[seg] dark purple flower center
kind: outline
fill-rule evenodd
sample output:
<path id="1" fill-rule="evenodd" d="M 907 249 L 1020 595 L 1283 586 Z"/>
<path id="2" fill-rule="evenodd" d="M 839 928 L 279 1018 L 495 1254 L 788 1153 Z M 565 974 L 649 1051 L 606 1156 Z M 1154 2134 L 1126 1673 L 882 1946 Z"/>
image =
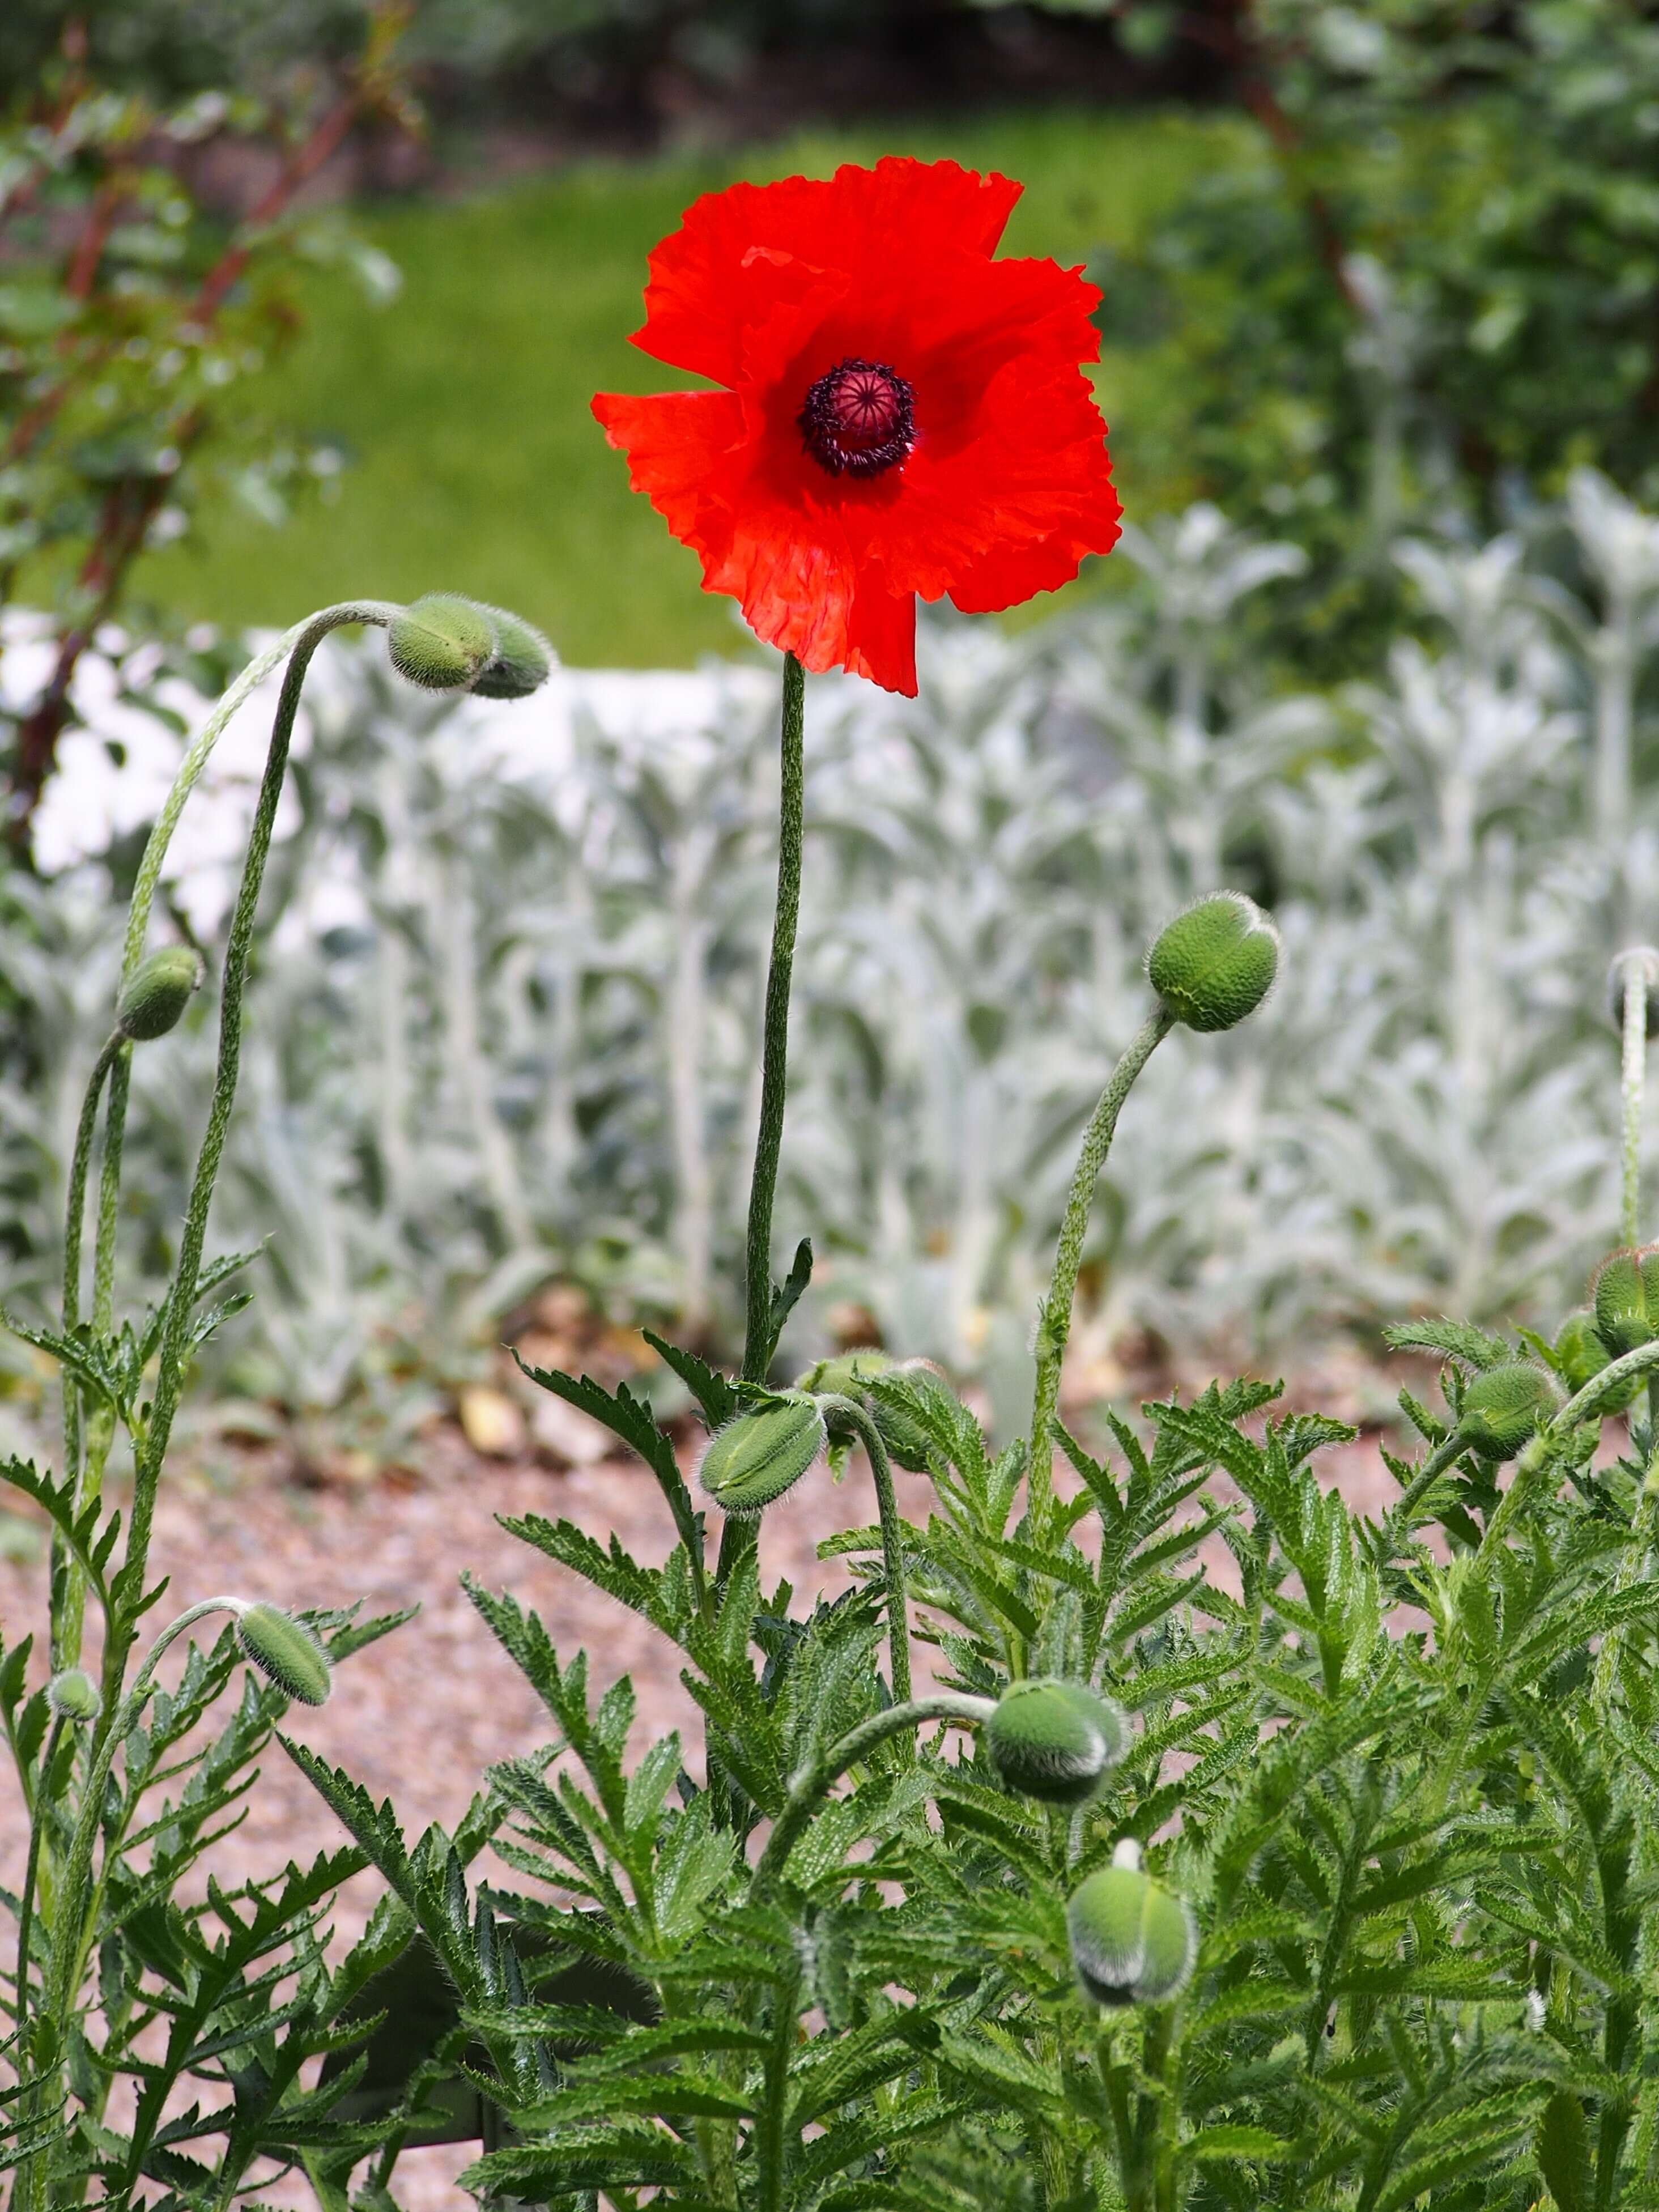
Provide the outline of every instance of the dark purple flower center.
<path id="1" fill-rule="evenodd" d="M 831 476 L 872 477 L 905 461 L 915 444 L 913 386 L 888 365 L 849 357 L 817 379 L 810 388 L 798 420 L 807 453 Z"/>

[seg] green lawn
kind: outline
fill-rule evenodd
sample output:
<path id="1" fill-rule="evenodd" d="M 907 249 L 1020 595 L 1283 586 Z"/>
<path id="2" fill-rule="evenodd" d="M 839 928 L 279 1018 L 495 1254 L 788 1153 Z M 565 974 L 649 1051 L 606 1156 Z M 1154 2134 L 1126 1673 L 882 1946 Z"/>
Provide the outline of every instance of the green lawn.
<path id="1" fill-rule="evenodd" d="M 696 562 L 627 489 L 624 460 L 607 447 L 587 409 L 596 388 L 651 391 L 684 381 L 626 344 L 639 321 L 647 253 L 695 195 L 744 176 L 759 179 L 899 151 L 1004 171 L 1028 185 L 1008 231 L 1008 250 L 1082 262 L 1096 246 L 1133 239 L 1236 125 L 1188 117 L 1043 112 L 808 136 L 738 155 L 587 165 L 480 198 L 371 212 L 362 225 L 402 269 L 404 288 L 392 306 L 372 307 L 344 274 L 322 271 L 308 281 L 310 329 L 286 362 L 266 376 L 269 411 L 299 431 L 337 441 L 351 461 L 331 504 L 315 504 L 280 531 L 228 507 L 208 514 L 199 538 L 150 560 L 139 590 L 179 615 L 232 624 L 288 623 L 317 605 L 361 593 L 404 599 L 439 586 L 516 606 L 544 628 L 575 664 L 678 665 L 739 643 L 728 603 L 702 593 Z M 1159 400 L 1156 371 L 1132 356 L 1107 354 L 1098 381 L 1109 422 L 1127 425 Z M 1129 503 L 1162 489 L 1136 483 L 1132 430 L 1120 450 L 1120 473 Z"/>

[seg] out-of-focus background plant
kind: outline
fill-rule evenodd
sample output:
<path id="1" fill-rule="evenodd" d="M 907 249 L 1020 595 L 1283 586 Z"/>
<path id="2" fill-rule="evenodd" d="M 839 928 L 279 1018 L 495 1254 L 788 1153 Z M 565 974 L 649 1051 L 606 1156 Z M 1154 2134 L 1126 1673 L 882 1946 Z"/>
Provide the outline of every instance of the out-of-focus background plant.
<path id="1" fill-rule="evenodd" d="M 1659 619 L 1659 22 L 1610 0 L 1073 5 L 663 4 L 147 4 L 14 9 L 1 33 L 0 309 L 6 439 L 0 694 L 15 863 L 3 885 L 4 1296 L 26 1310 L 51 1283 L 72 1104 L 113 972 L 113 904 L 187 732 L 244 652 L 240 623 L 286 618 L 359 578 L 406 592 L 440 570 L 544 622 L 571 665 L 532 710 L 411 708 L 346 647 L 321 668 L 264 924 L 265 991 L 221 1231 L 271 1235 L 258 1310 L 216 1355 L 237 1422 L 287 1419 L 301 1453 L 393 1455 L 426 1415 L 489 1381 L 501 1332 L 586 1303 L 625 1364 L 634 1322 L 673 1315 L 717 1348 L 731 1328 L 768 875 L 769 710 L 732 628 L 592 433 L 586 393 L 654 374 L 625 353 L 645 249 L 699 188 L 903 146 L 1025 176 L 1010 245 L 1088 262 L 1103 289 L 1101 384 L 1133 529 L 1035 624 L 934 624 L 918 705 L 826 684 L 813 709 L 811 882 L 786 1207 L 821 1252 L 800 1349 L 866 1334 L 946 1357 L 1000 1406 L 1019 1401 L 1037 1267 L 1059 1215 L 1068 1129 L 1133 1018 L 1133 949 L 1182 897 L 1226 879 L 1274 906 L 1293 978 L 1253 1032 L 1250 1057 L 1164 1055 L 1097 1216 L 1073 1386 L 1098 1390 L 1178 1340 L 1274 1360 L 1358 1339 L 1402 1306 L 1544 1313 L 1568 1296 L 1613 1223 L 1606 1031 L 1584 1013 L 1613 951 L 1656 934 L 1652 706 Z M 141 1243 L 163 1272 L 207 1036 L 139 1081 Z M 247 786 L 228 742 L 222 787 L 178 854 L 169 896 L 187 934 L 216 921 Z"/>

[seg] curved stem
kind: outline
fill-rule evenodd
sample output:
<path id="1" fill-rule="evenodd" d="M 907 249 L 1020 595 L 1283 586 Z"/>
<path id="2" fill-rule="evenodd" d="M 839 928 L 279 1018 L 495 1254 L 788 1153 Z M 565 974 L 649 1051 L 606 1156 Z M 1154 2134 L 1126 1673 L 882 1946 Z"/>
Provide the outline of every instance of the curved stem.
<path id="1" fill-rule="evenodd" d="M 39 1771 L 40 1780 L 36 1793 L 23 1882 L 19 1903 L 17 1965 L 15 1993 L 15 2018 L 20 2034 L 25 2025 L 29 1997 L 29 1974 L 33 1900 L 49 1795 L 50 1780 L 66 1722 L 61 1713 L 54 1718 Z"/>
<path id="2" fill-rule="evenodd" d="M 903 1525 L 898 1512 L 890 1461 L 878 1428 L 867 1409 L 853 1398 L 829 1393 L 817 1401 L 828 1419 L 841 1421 L 855 1431 L 870 1462 L 878 1498 L 883 1543 L 891 1689 L 896 1704 L 908 1703 L 912 1692 L 908 1640 L 908 1601 L 902 1546 Z"/>
<path id="3" fill-rule="evenodd" d="M 61 1322 L 64 1336 L 71 1335 L 80 1322 L 82 1256 L 88 1180 L 98 1109 L 106 1079 L 121 1055 L 124 1042 L 118 1031 L 106 1038 L 95 1060 L 84 1092 L 71 1158 L 66 1193 Z M 55 1669 L 75 1662 L 64 1637 L 70 1616 L 77 1611 L 76 1570 L 57 1531 L 53 1533 L 51 1586 L 53 1596 L 51 1636 L 52 1664 Z M 82 1456 L 84 1414 L 80 1383 L 66 1367 L 63 1378 L 64 1461 L 65 1475 L 79 1477 Z"/>
<path id="4" fill-rule="evenodd" d="M 1451 1466 L 1468 1447 L 1455 1428 L 1435 1449 L 1413 1477 L 1392 1510 L 1390 1517 L 1396 1521 L 1403 1520 L 1436 1480 Z"/>
<path id="5" fill-rule="evenodd" d="M 1648 979 L 1644 961 L 1632 957 L 1625 962 L 1622 1013 L 1621 1091 L 1622 1096 L 1622 1201 L 1621 1232 L 1624 1243 L 1633 1247 L 1640 1243 L 1640 1158 L 1648 1019 Z"/>
<path id="6" fill-rule="evenodd" d="M 1563 1442 L 1571 1431 L 1595 1413 L 1602 1399 L 1615 1396 L 1626 1381 L 1659 1365 L 1659 1338 L 1656 1338 L 1613 1360 L 1589 1381 L 1557 1413 L 1542 1432 L 1551 1442 Z"/>
<path id="7" fill-rule="evenodd" d="M 1028 1494 L 1034 1522 L 1040 1517 L 1051 1487 L 1051 1434 L 1058 1405 L 1061 1369 L 1069 1333 L 1085 1232 L 1097 1182 L 1109 1152 L 1123 1103 L 1154 1049 L 1174 1025 L 1174 1016 L 1163 1006 L 1139 1028 L 1119 1060 L 1086 1127 L 1063 1218 L 1048 1291 L 1039 1315 L 1036 1335 L 1036 1370 L 1027 1468 Z"/>
<path id="8" fill-rule="evenodd" d="M 777 1880 L 824 1790 L 889 1737 L 911 1731 L 933 1720 L 945 1720 L 969 1726 L 982 1724 L 994 1711 L 994 1701 L 960 1692 L 940 1691 L 887 1709 L 860 1724 L 798 1773 L 756 1868 L 753 1887 L 757 1891 Z"/>
<path id="9" fill-rule="evenodd" d="M 242 1002 L 259 895 L 303 682 L 316 648 L 331 630 L 347 624 L 388 624 L 400 610 L 384 602 L 337 605 L 314 616 L 297 631 L 282 687 L 224 959 L 217 1066 L 208 1120 L 191 1188 L 168 1305 L 152 1407 L 137 1459 L 134 1495 L 125 1558 L 127 1581 L 136 1597 L 143 1592 L 158 1480 L 183 1386 L 191 1326 L 207 1221 L 232 1109 L 240 1068 Z M 112 1705 L 131 1638 L 125 1626 L 112 1636 L 106 1660 L 105 1698 Z"/>
<path id="10" fill-rule="evenodd" d="M 106 1117 L 97 1227 L 94 1251 L 93 1325 L 99 1333 L 107 1331 L 112 1321 L 114 1262 L 125 1124 L 131 1078 L 131 1044 L 125 1041 L 112 1066 Z"/>
<path id="11" fill-rule="evenodd" d="M 804 831 L 804 668 L 793 653 L 785 655 L 781 708 L 780 836 L 776 902 L 764 1006 L 761 1108 L 750 1186 L 746 1237 L 746 1326 L 743 1374 L 746 1380 L 763 1381 L 772 1349 L 770 1256 L 773 1210 L 784 1119 L 790 989 L 799 915 Z"/>

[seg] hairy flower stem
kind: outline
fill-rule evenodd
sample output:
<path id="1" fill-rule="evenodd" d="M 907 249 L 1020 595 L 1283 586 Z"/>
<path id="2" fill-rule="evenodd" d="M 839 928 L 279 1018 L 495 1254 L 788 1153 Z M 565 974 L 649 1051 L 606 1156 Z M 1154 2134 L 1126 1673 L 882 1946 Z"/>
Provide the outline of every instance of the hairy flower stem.
<path id="1" fill-rule="evenodd" d="M 40 1784 L 35 1796 L 24 1876 L 18 1907 L 18 1945 L 15 1996 L 15 2022 L 20 2033 L 24 2029 L 29 1999 L 29 1978 L 33 1903 L 52 1776 L 67 1720 L 61 1714 L 54 1718 L 39 1769 Z"/>
<path id="2" fill-rule="evenodd" d="M 1615 1595 L 1621 1595 L 1644 1576 L 1659 1530 L 1659 1449 L 1650 1455 L 1645 1480 L 1620 1563 L 1615 1584 Z M 1610 1715 L 1626 1628 L 1619 1622 L 1604 1632 L 1595 1662 L 1591 1693 L 1595 1711 L 1604 1720 Z"/>
<path id="3" fill-rule="evenodd" d="M 1621 1232 L 1624 1243 L 1633 1247 L 1640 1243 L 1640 1158 L 1648 1019 L 1648 981 L 1643 961 L 1632 957 L 1624 964 L 1622 1012 L 1622 1203 Z"/>
<path id="4" fill-rule="evenodd" d="M 902 1544 L 903 1525 L 899 1515 L 890 1459 L 878 1427 L 866 1408 L 854 1399 L 830 1393 L 817 1401 L 827 1419 L 850 1426 L 858 1435 L 870 1462 L 877 1493 L 883 1544 L 891 1690 L 896 1704 L 903 1705 L 911 1698 L 911 1675 L 908 1643 L 908 1604 Z"/>
<path id="5" fill-rule="evenodd" d="M 994 1701 L 963 1693 L 940 1691 L 884 1709 L 853 1729 L 794 1776 L 784 1808 L 779 1815 L 756 1868 L 753 1887 L 757 1893 L 780 1879 L 790 1855 L 826 1790 L 888 1738 L 910 1732 L 933 1720 L 945 1720 L 966 1726 L 981 1725 L 994 1711 Z"/>
<path id="6" fill-rule="evenodd" d="M 112 1033 L 100 1048 L 88 1081 L 77 1123 L 66 1193 L 62 1302 L 62 1328 L 65 1337 L 72 1336 L 80 1322 L 82 1253 L 88 1181 L 98 1111 L 106 1079 L 124 1045 L 118 1033 Z M 74 1662 L 74 1655 L 64 1656 L 62 1636 L 67 1595 L 75 1571 L 61 1536 L 54 1532 L 52 1562 L 52 1660 L 55 1670 Z M 83 1412 L 81 1388 L 76 1376 L 65 1368 L 63 1383 L 64 1474 L 79 1478 L 82 1449 Z"/>
<path id="7" fill-rule="evenodd" d="M 32 2094 L 32 2118 L 54 2107 L 57 2077 L 95 1929 L 97 1894 L 93 1880 L 93 1861 L 104 1815 L 106 1794 L 117 1749 L 134 1728 L 151 1692 L 156 1665 L 170 1644 L 198 1621 L 216 1612 L 240 1613 L 243 1601 L 222 1595 L 203 1601 L 183 1613 L 159 1634 L 132 1686 L 94 1741 L 74 1834 L 55 1903 L 47 1968 L 36 2033 L 36 2084 Z M 21 2170 L 13 2212 L 51 2212 L 49 2152 L 40 2151 Z M 38 1832 L 42 1813 L 37 1806 L 35 1826 Z"/>
<path id="8" fill-rule="evenodd" d="M 804 668 L 793 653 L 785 654 L 781 710 L 780 838 L 776 901 L 764 1006 L 762 1090 L 758 1133 L 752 1171 L 746 1233 L 746 1323 L 743 1375 L 749 1381 L 763 1382 L 772 1347 L 770 1256 L 773 1212 L 785 1109 L 788 1017 L 793 957 L 799 916 L 804 830 Z"/>
<path id="9" fill-rule="evenodd" d="M 198 1161 L 167 1306 L 152 1408 L 137 1454 L 134 1497 L 125 1563 L 128 1585 L 136 1595 L 143 1590 L 159 1477 L 183 1386 L 207 1220 L 228 1127 L 240 1070 L 242 1003 L 259 895 L 285 773 L 298 702 L 311 659 L 326 634 L 346 624 L 388 625 L 400 610 L 385 602 L 340 605 L 321 611 L 299 628 L 284 675 L 224 959 L 217 1067 L 207 1125 Z M 105 1666 L 105 1704 L 112 1708 L 118 1697 L 132 1629 L 121 1622 L 111 1636 Z M 140 882 L 151 859 L 148 848 Z M 128 953 L 134 942 L 130 921 Z"/>
<path id="10" fill-rule="evenodd" d="M 773 1213 L 785 1112 L 788 1019 L 793 958 L 798 925 L 804 836 L 804 668 L 793 652 L 784 658 L 781 725 L 781 795 L 777 890 L 763 1012 L 761 1094 L 757 1141 L 752 1167 L 745 1243 L 745 1336 L 742 1372 L 745 1380 L 763 1382 L 773 1351 L 771 1249 Z M 717 1588 L 723 1589 L 757 1542 L 757 1524 L 746 1517 L 728 1518 L 722 1536 L 716 1575 Z"/>
<path id="11" fill-rule="evenodd" d="M 1052 1436 L 1085 1238 L 1097 1183 L 1110 1147 L 1122 1105 L 1154 1049 L 1173 1026 L 1175 1017 L 1162 1006 L 1139 1029 L 1119 1060 L 1086 1127 L 1062 1222 L 1049 1288 L 1040 1311 L 1036 1333 L 1036 1370 L 1027 1471 L 1030 1516 L 1035 1528 L 1045 1516 L 1051 1488 Z"/>

